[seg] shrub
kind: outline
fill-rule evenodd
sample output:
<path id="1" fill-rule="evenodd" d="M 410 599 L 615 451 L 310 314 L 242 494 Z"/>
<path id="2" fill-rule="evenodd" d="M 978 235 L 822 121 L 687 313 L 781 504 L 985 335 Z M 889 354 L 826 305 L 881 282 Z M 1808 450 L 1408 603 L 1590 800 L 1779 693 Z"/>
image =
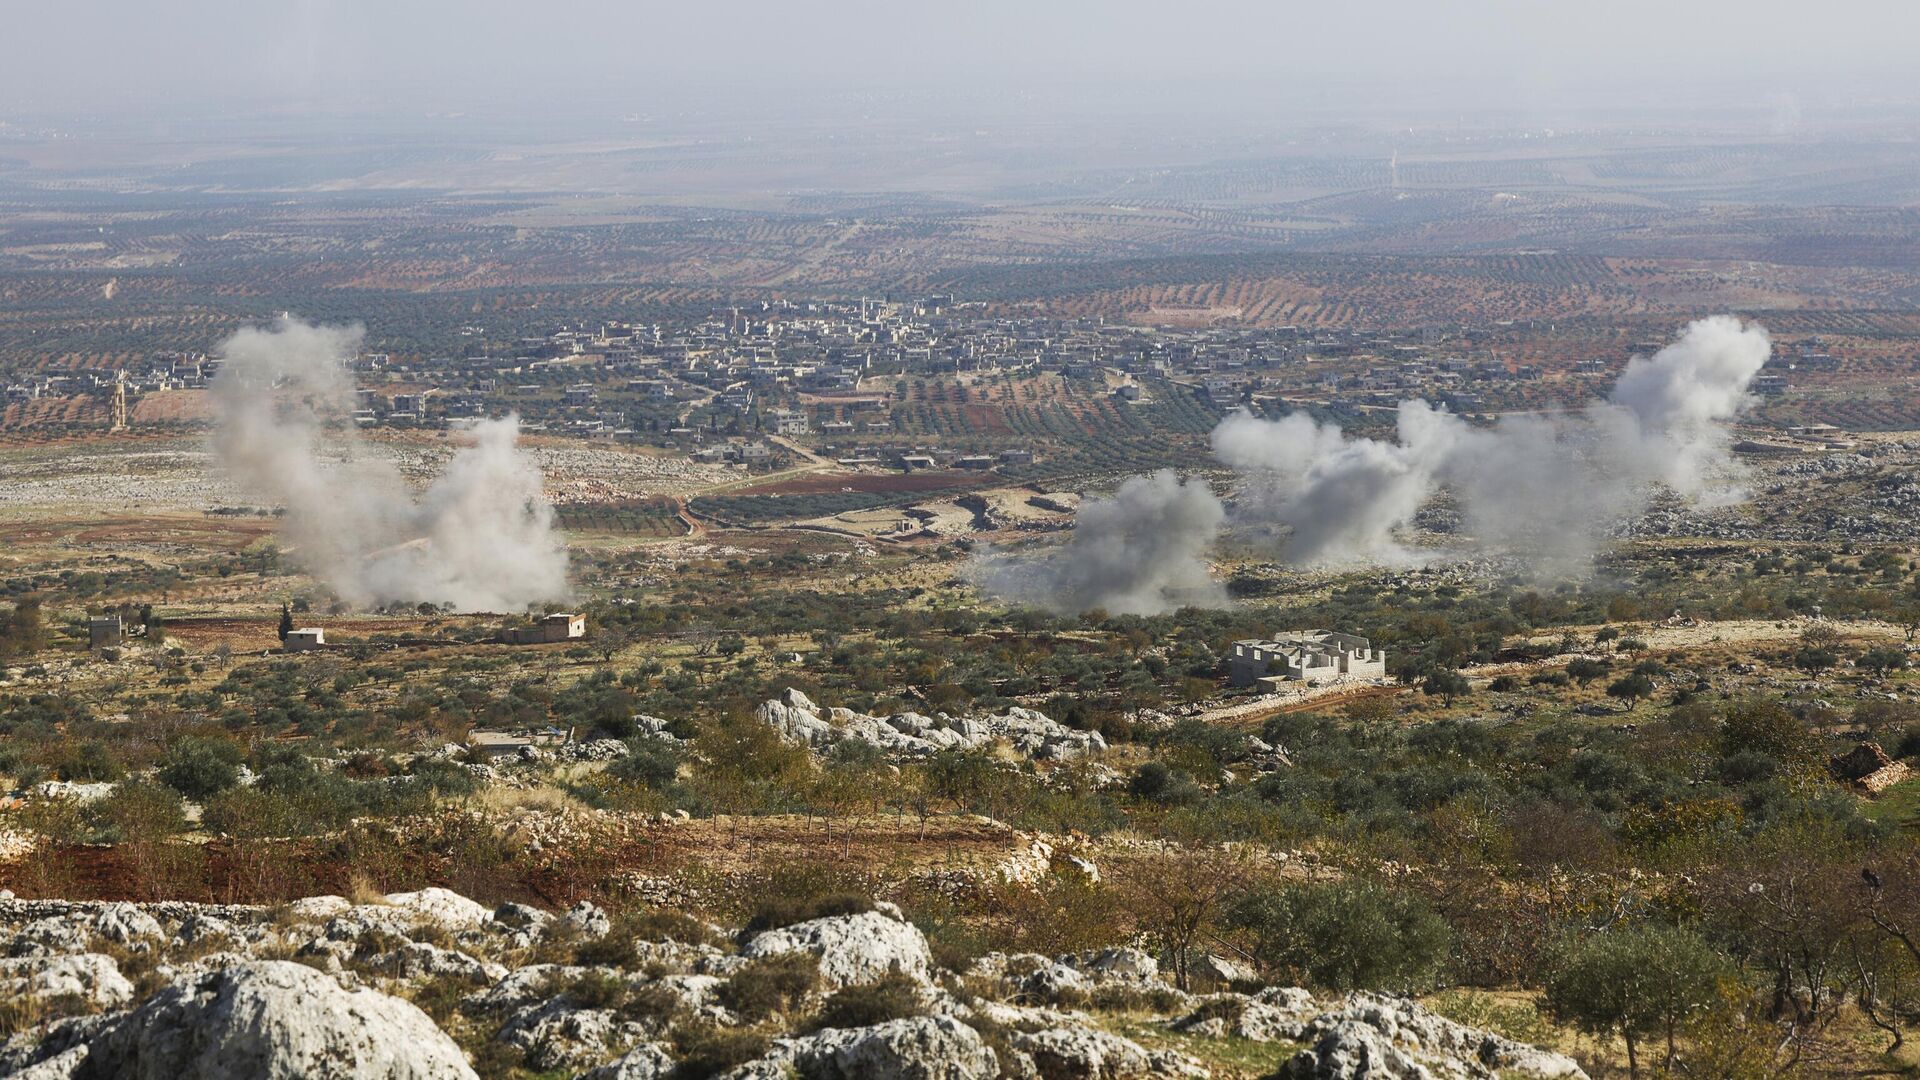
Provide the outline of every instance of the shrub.
<path id="1" fill-rule="evenodd" d="M 1129 792 L 1138 798 L 1167 805 L 1182 806 L 1198 802 L 1204 795 L 1192 778 L 1185 772 L 1172 769 L 1160 761 L 1150 761 L 1140 766 L 1129 781 Z"/>
<path id="2" fill-rule="evenodd" d="M 660 791 L 671 787 L 677 778 L 683 755 L 675 745 L 663 739 L 643 737 L 629 740 L 630 753 L 609 765 L 608 772 L 618 778 L 638 783 L 653 790 Z"/>
<path id="3" fill-rule="evenodd" d="M 158 775 L 161 782 L 188 798 L 198 801 L 207 799 L 234 786 L 238 783 L 241 754 L 238 746 L 229 740 L 216 738 L 185 737 L 169 747 Z"/>
<path id="4" fill-rule="evenodd" d="M 174 789 L 146 781 L 126 781 L 119 784 L 113 792 L 92 807 L 92 813 L 103 824 L 113 829 L 119 840 L 135 842 L 159 840 L 186 829 L 187 821 L 181 797 Z"/>
<path id="5" fill-rule="evenodd" d="M 1452 934 L 1447 924 L 1421 897 L 1407 891 L 1360 880 L 1254 888 L 1234 900 L 1225 921 L 1250 936 L 1254 958 L 1265 968 L 1311 985 L 1337 990 L 1377 989 L 1409 992 L 1428 988 L 1436 981 L 1449 950 Z"/>
<path id="6" fill-rule="evenodd" d="M 701 1080 L 721 1074 L 761 1057 L 766 1051 L 769 1041 L 764 1035 L 749 1031 L 724 1029 L 712 1024 L 686 1025 L 676 1030 L 673 1041 L 678 1063 L 669 1075 L 674 1080 Z"/>
<path id="7" fill-rule="evenodd" d="M 773 895 L 759 905 L 744 927 L 744 933 L 749 935 L 820 918 L 857 914 L 873 910 L 875 905 L 871 898 L 857 894 L 842 892 L 813 897 Z"/>
<path id="8" fill-rule="evenodd" d="M 784 953 L 755 959 L 738 970 L 716 989 L 716 995 L 721 1004 L 746 1019 L 759 1021 L 778 1013 L 790 1013 L 819 985 L 818 959 L 807 953 Z"/>
<path id="9" fill-rule="evenodd" d="M 897 1019 L 925 1015 L 925 1008 L 921 1001 L 918 984 L 911 977 L 898 973 L 893 973 L 870 985 L 846 987 L 827 997 L 814 1021 L 816 1028 L 856 1028 L 867 1027 Z"/>
<path id="10" fill-rule="evenodd" d="M 692 945 L 718 945 L 720 938 L 706 923 L 680 912 L 660 910 L 647 910 L 627 913 L 616 918 L 609 932 L 601 937 L 580 941 L 572 953 L 574 964 L 632 969 L 640 958 L 634 944 L 641 941 L 674 941 Z"/>

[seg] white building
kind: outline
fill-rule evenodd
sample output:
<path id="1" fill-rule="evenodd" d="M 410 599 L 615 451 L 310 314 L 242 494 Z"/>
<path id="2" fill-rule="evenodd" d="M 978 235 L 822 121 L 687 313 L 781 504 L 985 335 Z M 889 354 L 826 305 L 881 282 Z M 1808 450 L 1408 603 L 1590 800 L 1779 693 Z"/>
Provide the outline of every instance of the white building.
<path id="1" fill-rule="evenodd" d="M 301 628 L 289 631 L 284 643 L 285 651 L 290 653 L 316 650 L 325 646 L 324 628 Z"/>
<path id="2" fill-rule="evenodd" d="M 1317 629 L 1276 635 L 1273 639 L 1248 639 L 1235 642 L 1229 661 L 1229 683 L 1235 686 L 1250 686 L 1264 680 L 1305 682 L 1311 684 L 1327 683 L 1343 677 L 1354 679 L 1380 679 L 1386 676 L 1384 651 L 1372 647 L 1367 638 Z"/>

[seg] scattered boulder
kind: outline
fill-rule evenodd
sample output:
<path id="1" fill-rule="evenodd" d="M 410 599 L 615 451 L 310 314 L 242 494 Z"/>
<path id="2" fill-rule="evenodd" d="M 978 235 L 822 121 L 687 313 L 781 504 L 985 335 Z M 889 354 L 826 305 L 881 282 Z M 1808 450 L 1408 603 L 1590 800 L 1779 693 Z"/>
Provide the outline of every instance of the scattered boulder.
<path id="1" fill-rule="evenodd" d="M 581 936 L 595 939 L 606 936 L 611 930 L 612 926 L 611 920 L 605 912 L 588 901 L 582 900 L 560 916 L 557 922 Z"/>
<path id="2" fill-rule="evenodd" d="M 615 1060 L 581 1075 L 577 1080 L 662 1080 L 672 1072 L 675 1063 L 661 1047 L 652 1043 L 642 1043 Z"/>
<path id="3" fill-rule="evenodd" d="M 565 997 L 551 1000 L 536 1008 L 522 1011 L 509 1020 L 498 1036 L 500 1040 L 525 1052 L 529 1066 L 540 1071 L 585 1067 L 646 1037 L 649 1032 L 640 1024 L 622 1020 L 610 1009 L 574 1007 Z"/>
<path id="4" fill-rule="evenodd" d="M 1437 1080 L 1436 1074 L 1410 1053 L 1397 1046 L 1381 1031 L 1359 1021 L 1346 1020 L 1325 1028 L 1310 1049 L 1301 1051 L 1283 1065 L 1278 1076 L 1287 1080 Z"/>
<path id="5" fill-rule="evenodd" d="M 97 1009 L 111 1009 L 126 1005 L 134 996 L 134 987 L 122 974 L 112 958 L 101 954 L 81 953 L 44 957 L 32 957 L 0 960 L 0 1001 L 61 999 L 78 1001 Z"/>
<path id="6" fill-rule="evenodd" d="M 446 888 L 430 887 L 416 892 L 391 893 L 384 897 L 385 904 L 405 912 L 417 922 L 435 925 L 448 930 L 476 929 L 491 920 L 492 912 L 482 905 Z"/>
<path id="7" fill-rule="evenodd" d="M 1342 1008 L 1313 1019 L 1302 1034 L 1313 1044 L 1288 1062 L 1283 1073 L 1298 1080 L 1365 1080 L 1382 1075 L 1413 1080 L 1433 1080 L 1437 1077 L 1473 1077 L 1512 1073 L 1568 1080 L 1587 1080 L 1583 1069 L 1567 1056 L 1520 1043 L 1437 1016 L 1408 999 L 1361 993 L 1350 996 Z"/>
<path id="8" fill-rule="evenodd" d="M 1060 1027 L 1033 1033 L 1014 1034 L 1013 1046 L 1030 1057 L 1041 1080 L 1123 1080 L 1156 1077 L 1208 1077 L 1208 1070 L 1184 1056 L 1169 1051 L 1150 1052 L 1128 1038 L 1087 1027 Z"/>
<path id="9" fill-rule="evenodd" d="M 1295 988 L 1274 988 L 1254 997 L 1238 994 L 1222 994 L 1205 1000 L 1194 1010 L 1171 1025 L 1174 1030 L 1189 1034 L 1215 1038 L 1234 1037 L 1260 1042 L 1293 1041 L 1301 1039 L 1316 1009 L 1316 1003 L 1308 992 Z"/>
<path id="10" fill-rule="evenodd" d="M 856 1029 L 827 1029 L 802 1039 L 781 1041 L 768 1056 L 773 1062 L 788 1063 L 801 1074 L 814 1080 L 991 1080 L 999 1074 L 999 1058 L 972 1027 L 950 1017 L 913 1017 Z"/>
<path id="11" fill-rule="evenodd" d="M 344 897 L 333 895 L 322 895 L 295 900 L 286 905 L 287 914 L 295 920 L 311 922 L 322 922 L 337 916 L 351 909 L 354 905 Z"/>
<path id="12" fill-rule="evenodd" d="M 886 752 L 905 757 L 924 757 L 946 749 L 975 749 L 1003 741 L 1025 756 L 1041 759 L 1064 760 L 1103 752 L 1107 746 L 1101 734 L 1068 728 L 1033 710 L 1016 707 L 1001 715 L 954 717 L 944 713 L 929 717 L 912 711 L 878 717 L 837 708 L 824 713 L 803 693 L 789 687 L 781 696 L 756 708 L 756 718 L 777 730 L 786 739 L 820 751 L 848 738 L 868 742 Z"/>
<path id="13" fill-rule="evenodd" d="M 925 981 L 931 964 L 927 941 L 920 931 L 895 913 L 876 910 L 849 915 L 824 917 L 757 934 L 741 950 L 749 959 L 794 952 L 808 952 L 819 958 L 821 979 L 828 989 L 871 983 L 894 971 Z"/>
<path id="14" fill-rule="evenodd" d="M 138 1008 L 93 1027 L 56 1032 L 41 1045 L 43 1056 L 32 1075 L 42 1080 L 116 1077 L 128 1080 L 297 1080 L 323 1075 L 336 1080 L 477 1080 L 458 1047 L 412 1004 L 371 990 L 346 990 L 327 975 L 301 964 L 281 961 L 254 961 L 213 971 L 169 985 Z"/>
<path id="15" fill-rule="evenodd" d="M 412 942 L 373 958 L 369 967 L 398 979 L 416 979 L 438 977 L 453 977 L 488 983 L 496 982 L 507 973 L 501 965 L 484 962 L 466 953 L 423 942 Z"/>
<path id="16" fill-rule="evenodd" d="M 1067 958 L 1067 962 L 1080 970 L 1101 978 L 1115 978 L 1139 981 L 1151 981 L 1159 979 L 1159 962 L 1152 956 L 1139 948 L 1111 948 Z"/>

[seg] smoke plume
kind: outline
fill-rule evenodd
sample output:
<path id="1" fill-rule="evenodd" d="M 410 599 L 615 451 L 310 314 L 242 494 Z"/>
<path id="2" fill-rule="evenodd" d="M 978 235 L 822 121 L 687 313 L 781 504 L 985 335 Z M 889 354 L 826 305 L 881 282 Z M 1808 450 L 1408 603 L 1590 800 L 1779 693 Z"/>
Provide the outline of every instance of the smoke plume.
<path id="1" fill-rule="evenodd" d="M 1403 535 L 1417 513 L 1443 490 L 1454 496 L 1472 550 L 1521 556 L 1544 574 L 1586 570 L 1612 525 L 1641 513 L 1657 486 L 1699 502 L 1740 498 L 1741 469 L 1731 455 L 1728 423 L 1752 402 L 1748 386 L 1771 354 L 1768 334 L 1729 315 L 1698 320 L 1652 357 L 1633 357 L 1608 397 L 1568 413 L 1506 416 L 1482 428 L 1421 400 L 1400 403 L 1394 439 L 1357 438 L 1299 412 L 1271 421 L 1238 411 L 1224 419 L 1211 435 L 1215 455 L 1240 478 L 1235 523 L 1280 534 L 1283 559 L 1301 566 L 1408 564 L 1442 554 L 1408 548 Z M 1127 481 L 1112 498 L 1083 506 L 1071 542 L 1043 561 L 988 558 L 977 576 L 982 585 L 1008 599 L 1065 610 L 1103 607 L 1115 612 L 1154 613 L 1180 605 L 1176 594 L 1219 596 L 1204 559 L 1225 522 L 1221 505 L 1202 481 L 1181 485 L 1170 471 Z"/>
<path id="2" fill-rule="evenodd" d="M 225 364 L 211 388 L 217 409 L 213 447 L 236 480 L 256 496 L 285 506 L 282 531 L 294 559 L 329 586 L 341 600 L 356 607 L 427 602 L 468 611 L 511 611 L 567 596 L 565 548 L 556 535 L 537 466 L 516 449 L 516 418 L 475 423 L 441 475 L 417 496 L 390 461 L 370 452 L 357 436 L 354 387 L 346 362 L 357 353 L 363 332 L 360 327 L 318 326 L 284 318 L 270 328 L 244 328 L 217 349 Z"/>
<path id="3" fill-rule="evenodd" d="M 993 554 L 975 564 L 974 578 L 985 590 L 1013 601 L 1070 613 L 1099 608 L 1115 614 L 1153 615 L 1184 606 L 1212 606 L 1224 602 L 1224 591 L 1212 578 L 1205 558 L 1225 520 L 1225 509 L 1203 480 L 1184 482 L 1170 469 L 1126 480 L 1111 497 L 1082 504 L 1069 542 L 1049 557 L 1036 559 Z"/>
<path id="4" fill-rule="evenodd" d="M 1609 525 L 1641 512 L 1656 484 L 1694 500 L 1736 491 L 1741 472 L 1730 454 L 1727 423 L 1752 401 L 1747 388 L 1771 352 L 1765 330 L 1723 315 L 1697 321 L 1653 357 L 1633 357 L 1608 398 L 1567 414 L 1506 416 L 1490 427 L 1476 427 L 1423 401 L 1401 403 L 1394 442 L 1348 437 L 1337 428 L 1297 413 L 1273 422 L 1238 413 L 1221 422 L 1212 436 L 1216 455 L 1245 479 L 1239 511 L 1250 522 L 1284 525 L 1289 531 L 1283 555 L 1298 564 L 1394 563 L 1419 557 L 1403 547 L 1400 535 L 1419 509 L 1443 488 L 1454 495 L 1476 548 L 1524 556 L 1546 571 L 1562 572 L 1589 562 Z"/>

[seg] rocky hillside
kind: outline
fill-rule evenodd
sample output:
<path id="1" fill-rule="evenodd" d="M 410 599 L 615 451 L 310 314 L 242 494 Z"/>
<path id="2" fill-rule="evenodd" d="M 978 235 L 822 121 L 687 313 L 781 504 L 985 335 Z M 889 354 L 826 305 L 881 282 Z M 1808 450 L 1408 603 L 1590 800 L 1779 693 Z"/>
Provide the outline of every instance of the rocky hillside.
<path id="1" fill-rule="evenodd" d="M 921 932 L 890 905 L 838 900 L 735 932 L 662 910 L 614 918 L 586 903 L 558 915 L 513 903 L 492 910 L 441 888 L 354 901 L 325 895 L 278 907 L 0 900 L 0 1016 L 11 1036 L 0 1049 L 0 1076 L 34 1080 L 122 1077 L 180 1080 L 543 1077 L 627 1080 L 808 1077 L 823 1080 L 962 1080 L 998 1077 L 1087 1080 L 1270 1072 L 1303 1080 L 1436 1079 L 1520 1075 L 1585 1079 L 1573 1060 L 1442 1019 L 1405 1000 L 1366 995 L 1325 1002 L 1300 989 L 1241 985 L 1231 992 L 1189 995 L 1163 981 L 1155 958 L 1130 948 L 1058 957 L 992 954 L 957 972 L 940 968 Z"/>

